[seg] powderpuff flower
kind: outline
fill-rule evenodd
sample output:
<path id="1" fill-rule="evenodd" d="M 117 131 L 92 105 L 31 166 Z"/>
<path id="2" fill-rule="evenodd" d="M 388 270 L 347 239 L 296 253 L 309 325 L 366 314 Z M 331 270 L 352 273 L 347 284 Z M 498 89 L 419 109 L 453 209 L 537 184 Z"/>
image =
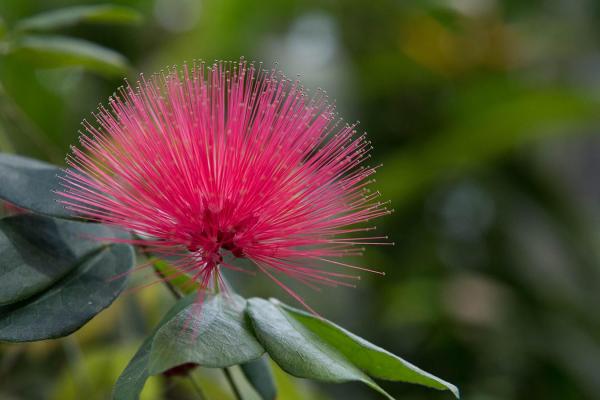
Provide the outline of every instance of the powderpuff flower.
<path id="1" fill-rule="evenodd" d="M 361 254 L 366 244 L 386 243 L 384 238 L 366 234 L 375 228 L 361 224 L 390 212 L 379 199 L 380 193 L 368 190 L 377 167 L 364 166 L 372 147 L 364 134 L 356 134 L 356 124 L 348 125 L 338 117 L 323 90 L 310 96 L 297 80 L 287 79 L 281 72 L 241 60 L 236 62 L 194 63 L 192 67 L 174 68 L 145 80 L 143 74 L 136 88 L 126 83 L 110 100 L 108 108 L 101 106 L 95 117 L 97 125 L 84 121 L 80 147 L 73 147 L 67 159 L 69 167 L 62 178 L 61 202 L 79 216 L 132 231 L 138 237 L 130 242 L 172 259 L 179 273 L 188 275 L 203 288 L 226 284 L 221 277 L 221 268 L 241 269 L 229 260 L 243 257 L 308 308 L 304 302 L 281 278 L 289 277 L 314 288 L 324 285 L 349 285 L 357 277 L 342 268 L 370 270 L 345 263 L 343 257 Z"/>

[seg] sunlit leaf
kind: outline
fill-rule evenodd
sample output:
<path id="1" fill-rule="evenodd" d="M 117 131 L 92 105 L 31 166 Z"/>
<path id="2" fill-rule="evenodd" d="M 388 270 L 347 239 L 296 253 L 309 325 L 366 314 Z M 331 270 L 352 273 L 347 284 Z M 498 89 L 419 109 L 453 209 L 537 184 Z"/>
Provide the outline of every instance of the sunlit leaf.
<path id="1" fill-rule="evenodd" d="M 61 171 L 59 167 L 36 160 L 11 154 L 0 153 L 0 198 L 20 207 L 38 213 L 58 217 L 72 217 L 65 209 L 64 206 L 57 202 L 58 198 L 52 191 L 59 188 L 59 180 L 57 176 Z"/>
<path id="2" fill-rule="evenodd" d="M 56 219 L 32 214 L 24 214 L 0 220 L 0 306 L 23 300 L 47 288 L 78 265 L 85 256 L 103 246 L 103 242 L 93 239 L 115 237 L 115 232 L 102 225 Z"/>
<path id="3" fill-rule="evenodd" d="M 79 66 L 89 70 L 109 76 L 124 74 L 128 68 L 128 63 L 125 57 L 115 51 L 85 40 L 59 36 L 40 36 L 28 35 L 18 39 L 11 48 L 13 53 L 28 60 L 37 66 L 50 68 L 59 67 Z"/>
<path id="4" fill-rule="evenodd" d="M 90 6 L 78 6 L 49 11 L 19 21 L 16 27 L 17 30 L 26 31 L 36 31 L 57 29 L 71 26 L 82 23 L 112 23 L 125 24 L 138 23 L 141 19 L 140 14 L 133 9 L 126 7 L 111 5 L 92 5 Z"/>
<path id="5" fill-rule="evenodd" d="M 45 291 L 18 303 L 0 307 L 0 340 L 17 342 L 41 340 L 65 336 L 77 330 L 102 310 L 110 305 L 123 289 L 126 281 L 128 271 L 134 263 L 134 254 L 131 246 L 122 244 L 107 245 L 81 261 L 80 265 Z"/>

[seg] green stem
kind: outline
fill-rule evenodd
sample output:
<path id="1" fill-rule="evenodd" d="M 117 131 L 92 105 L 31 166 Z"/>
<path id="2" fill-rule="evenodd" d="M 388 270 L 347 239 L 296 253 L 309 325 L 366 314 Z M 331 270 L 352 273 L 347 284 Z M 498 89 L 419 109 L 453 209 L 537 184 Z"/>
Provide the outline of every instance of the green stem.
<path id="1" fill-rule="evenodd" d="M 188 374 L 187 376 L 191 384 L 197 393 L 199 397 L 200 400 L 204 400 L 207 398 L 206 397 L 201 387 L 193 378 L 191 374 Z"/>
<path id="2" fill-rule="evenodd" d="M 229 384 L 234 394 L 235 399 L 238 400 L 242 400 L 242 397 L 238 387 L 234 380 L 229 368 L 223 368 L 224 373 Z"/>
<path id="3" fill-rule="evenodd" d="M 214 289 L 215 294 L 218 294 L 220 291 L 219 279 L 219 275 L 220 271 L 219 270 L 219 266 L 217 266 L 215 271 L 213 275 Z"/>
<path id="4" fill-rule="evenodd" d="M 177 300 L 182 298 L 183 296 L 158 268 L 157 268 L 155 264 L 153 264 L 153 268 L 155 273 L 159 277 L 170 292 Z M 148 258 L 148 256 L 144 251 L 144 253 Z"/>

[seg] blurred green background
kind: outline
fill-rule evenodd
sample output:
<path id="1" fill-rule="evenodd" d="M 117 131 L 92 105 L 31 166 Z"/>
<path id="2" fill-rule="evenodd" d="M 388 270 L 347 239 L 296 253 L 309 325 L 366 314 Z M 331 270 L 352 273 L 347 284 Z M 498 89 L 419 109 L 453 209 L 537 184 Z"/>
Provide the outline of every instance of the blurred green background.
<path id="1" fill-rule="evenodd" d="M 30 37 L 19 21 L 41 12 L 75 5 L 71 0 L 0 0 L 0 149 L 61 163 L 70 145 L 76 142 L 80 121 L 110 96 L 126 75 L 134 82 L 140 72 L 151 73 L 182 61 L 245 58 L 270 64 L 275 61 L 290 77 L 299 74 L 308 88 L 325 88 L 346 120 L 359 120 L 375 145 L 374 163 L 383 162 L 376 183 L 396 213 L 377 222 L 379 230 L 389 234 L 396 246 L 369 249 L 360 264 L 386 271 L 387 277 L 365 276 L 358 289 L 336 289 L 326 293 L 302 293 L 323 315 L 371 341 L 458 385 L 467 400 L 546 399 L 600 399 L 600 135 L 600 2 L 593 0 L 370 0 L 285 1 L 209 0 L 145 0 L 113 1 L 138 11 L 143 19 L 124 18 L 121 24 L 82 23 L 49 32 L 38 26 Z M 112 385 L 145 334 L 173 301 L 161 287 L 125 295 L 72 338 L 27 345 L 0 345 L 0 399 L 108 399 Z M 375 399 L 379 396 L 358 384 L 320 385 L 278 375 L 282 399 Z M 184 382 L 154 378 L 144 392 L 145 399 L 190 399 L 194 396 Z M 382 386 L 400 400 L 449 399 L 451 395 L 409 385 L 383 382 Z M 275 296 L 294 304 L 264 278 L 232 278 L 237 289 L 245 295 Z M 219 373 L 203 370 L 195 373 L 213 400 L 230 398 Z M 79 38 L 69 44 L 47 34 Z"/>

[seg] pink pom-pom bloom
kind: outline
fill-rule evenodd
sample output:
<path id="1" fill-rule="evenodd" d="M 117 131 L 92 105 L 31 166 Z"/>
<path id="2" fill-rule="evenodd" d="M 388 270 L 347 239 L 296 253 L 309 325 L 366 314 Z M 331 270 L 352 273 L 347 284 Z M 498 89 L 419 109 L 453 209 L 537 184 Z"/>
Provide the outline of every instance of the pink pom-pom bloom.
<path id="1" fill-rule="evenodd" d="M 96 127 L 84 120 L 85 133 L 80 136 L 81 148 L 72 148 L 63 180 L 62 200 L 68 209 L 83 217 L 132 231 L 139 238 L 130 242 L 173 259 L 179 272 L 188 274 L 204 288 L 223 283 L 219 268 L 241 269 L 227 260 L 246 258 L 295 298 L 307 306 L 280 278 L 286 275 L 314 288 L 316 284 L 353 286 L 347 281 L 357 276 L 338 271 L 342 267 L 367 270 L 344 262 L 339 258 L 362 253 L 364 244 L 374 244 L 384 238 L 365 235 L 375 227 L 363 227 L 361 223 L 391 212 L 377 199 L 380 195 L 367 189 L 376 168 L 362 165 L 369 158 L 370 142 L 337 116 L 323 91 L 309 97 L 298 81 L 291 81 L 274 68 L 266 70 L 242 60 L 238 62 L 218 62 L 209 67 L 202 63 L 157 75 L 148 80 L 142 76 L 136 89 L 127 84 L 109 101 L 109 109 L 100 107 Z"/>

